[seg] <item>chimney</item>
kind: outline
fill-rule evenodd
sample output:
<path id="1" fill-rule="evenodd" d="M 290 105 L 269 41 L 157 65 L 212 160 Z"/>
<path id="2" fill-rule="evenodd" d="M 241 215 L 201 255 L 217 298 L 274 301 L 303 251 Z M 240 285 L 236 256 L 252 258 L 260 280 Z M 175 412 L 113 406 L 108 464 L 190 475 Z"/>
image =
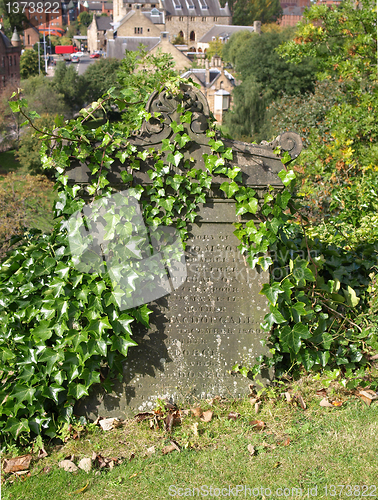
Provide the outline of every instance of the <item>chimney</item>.
<path id="1" fill-rule="evenodd" d="M 261 21 L 254 21 L 254 26 L 253 24 L 254 30 L 254 32 L 260 34 L 261 34 Z"/>
<path id="2" fill-rule="evenodd" d="M 210 74 L 209 61 L 207 58 L 205 61 L 205 86 L 207 86 L 210 82 Z"/>

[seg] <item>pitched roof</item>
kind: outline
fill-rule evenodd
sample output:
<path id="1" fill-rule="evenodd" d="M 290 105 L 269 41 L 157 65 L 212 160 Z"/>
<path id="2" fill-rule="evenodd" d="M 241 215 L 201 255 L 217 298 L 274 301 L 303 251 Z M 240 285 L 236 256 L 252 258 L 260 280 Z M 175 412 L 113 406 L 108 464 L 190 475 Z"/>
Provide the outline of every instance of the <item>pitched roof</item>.
<path id="1" fill-rule="evenodd" d="M 166 12 L 166 16 L 195 16 L 199 17 L 201 16 L 205 17 L 209 16 L 220 17 L 231 17 L 231 13 L 227 4 L 222 8 L 218 0 L 160 0 Z"/>
<path id="2" fill-rule="evenodd" d="M 215 25 L 198 41 L 202 43 L 207 43 L 213 41 L 214 38 L 218 37 L 222 40 L 227 41 L 232 34 L 243 30 L 247 30 L 254 33 L 254 27 L 250 26 L 245 26 L 223 25 Z"/>
<path id="3" fill-rule="evenodd" d="M 0 36 L 6 48 L 7 47 L 11 47 L 11 43 L 8 37 L 0 30 Z"/>
<path id="4" fill-rule="evenodd" d="M 112 28 L 112 26 L 110 23 L 113 21 L 111 17 L 109 16 L 98 16 L 100 17 L 95 17 L 96 25 L 97 25 L 97 29 L 101 31 L 105 31 Z"/>
<path id="5" fill-rule="evenodd" d="M 113 40 L 108 40 L 107 47 L 107 57 L 114 57 L 122 60 L 125 56 L 125 51 L 135 51 L 139 49 L 140 44 L 144 45 L 148 52 L 160 42 L 160 37 L 118 37 Z"/>
<path id="6" fill-rule="evenodd" d="M 209 68 L 209 82 L 206 86 L 206 70 L 203 68 L 193 68 L 181 75 L 184 78 L 189 78 L 193 75 L 197 77 L 197 79 L 201 82 L 204 87 L 208 87 L 212 85 L 219 77 L 221 75 L 221 71 L 217 68 Z M 235 84 L 235 78 L 228 72 L 224 69 L 224 75 L 229 79 L 232 84 Z"/>
<path id="7" fill-rule="evenodd" d="M 164 16 L 164 12 L 159 10 L 155 8 L 154 8 L 150 11 L 142 11 L 143 14 L 154 24 L 165 24 Z"/>

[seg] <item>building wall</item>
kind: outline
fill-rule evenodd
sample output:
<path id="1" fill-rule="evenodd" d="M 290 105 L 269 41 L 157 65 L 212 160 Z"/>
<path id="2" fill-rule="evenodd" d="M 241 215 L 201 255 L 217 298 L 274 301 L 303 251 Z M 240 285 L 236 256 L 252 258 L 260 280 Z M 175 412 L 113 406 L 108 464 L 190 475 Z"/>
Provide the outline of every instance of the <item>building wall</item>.
<path id="1" fill-rule="evenodd" d="M 149 53 L 150 54 L 156 55 L 159 50 L 164 53 L 168 53 L 171 54 L 175 63 L 175 70 L 182 72 L 187 69 L 191 66 L 191 61 L 178 49 L 170 42 L 168 37 L 166 38 L 162 38 L 159 44 L 152 49 Z"/>
<path id="2" fill-rule="evenodd" d="M 39 42 L 39 33 L 33 28 L 29 28 L 24 31 L 23 40 L 23 44 L 25 49 L 32 49 L 35 43 Z"/>
<path id="3" fill-rule="evenodd" d="M 144 37 L 149 36 L 153 37 L 160 36 L 161 31 L 164 31 L 164 25 L 155 25 L 143 14 L 141 9 L 137 9 L 131 17 L 123 24 L 117 29 L 117 36 L 139 37 L 137 36 Z"/>
<path id="4" fill-rule="evenodd" d="M 285 27 L 294 26 L 298 25 L 296 24 L 301 21 L 303 17 L 302 15 L 283 15 L 279 21 L 280 26 Z"/>
<path id="5" fill-rule="evenodd" d="M 98 50 L 98 42 L 97 44 L 98 36 L 97 28 L 96 24 L 95 19 L 94 17 L 93 19 L 87 30 L 87 42 L 88 50 L 91 54 L 92 53 Z"/>
<path id="6" fill-rule="evenodd" d="M 0 94 L 4 91 L 5 87 L 10 86 L 15 88 L 19 86 L 20 82 L 20 61 L 21 47 L 6 47 L 3 41 L 2 37 L 0 37 Z"/>
<path id="7" fill-rule="evenodd" d="M 199 40 L 216 24 L 221 24 L 228 25 L 232 24 L 232 17 L 197 17 L 199 16 L 194 17 L 166 16 L 166 30 L 170 33 L 172 41 L 182 30 L 184 37 L 184 42 L 189 48 L 194 47 L 197 51 L 197 45 Z M 191 40 L 191 33 L 194 33 L 194 40 Z"/>

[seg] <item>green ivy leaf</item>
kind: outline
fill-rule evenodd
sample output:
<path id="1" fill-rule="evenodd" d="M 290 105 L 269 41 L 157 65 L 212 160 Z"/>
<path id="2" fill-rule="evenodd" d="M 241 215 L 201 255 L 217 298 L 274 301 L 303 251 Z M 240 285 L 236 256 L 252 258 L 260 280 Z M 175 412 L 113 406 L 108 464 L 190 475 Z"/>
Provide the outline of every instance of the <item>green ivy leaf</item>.
<path id="1" fill-rule="evenodd" d="M 283 170 L 279 172 L 278 175 L 282 181 L 282 183 L 286 186 L 290 184 L 296 177 L 296 176 L 293 170 L 285 171 L 287 170 Z"/>
<path id="2" fill-rule="evenodd" d="M 227 182 L 222 183 L 220 187 L 221 190 L 224 191 L 228 198 L 230 198 L 239 190 L 239 186 L 233 181 L 231 183 Z"/>
<path id="3" fill-rule="evenodd" d="M 176 152 L 175 154 L 171 153 L 170 152 L 167 156 L 167 161 L 174 164 L 177 168 L 178 167 L 184 155 L 180 152 Z"/>
<path id="4" fill-rule="evenodd" d="M 262 289 L 259 293 L 266 296 L 271 303 L 271 304 L 276 305 L 279 294 L 284 293 L 282 289 L 281 288 L 279 283 L 276 282 L 271 285 L 269 284 L 264 284 Z"/>

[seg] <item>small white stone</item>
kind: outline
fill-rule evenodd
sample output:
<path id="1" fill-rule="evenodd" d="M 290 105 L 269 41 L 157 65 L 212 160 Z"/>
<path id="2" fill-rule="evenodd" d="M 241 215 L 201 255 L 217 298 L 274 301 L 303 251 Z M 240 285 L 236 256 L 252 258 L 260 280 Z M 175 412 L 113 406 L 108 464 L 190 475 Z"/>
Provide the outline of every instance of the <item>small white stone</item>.
<path id="1" fill-rule="evenodd" d="M 82 458 L 78 464 L 78 467 L 88 473 L 89 472 L 91 471 L 92 467 L 92 462 L 91 458 Z"/>

